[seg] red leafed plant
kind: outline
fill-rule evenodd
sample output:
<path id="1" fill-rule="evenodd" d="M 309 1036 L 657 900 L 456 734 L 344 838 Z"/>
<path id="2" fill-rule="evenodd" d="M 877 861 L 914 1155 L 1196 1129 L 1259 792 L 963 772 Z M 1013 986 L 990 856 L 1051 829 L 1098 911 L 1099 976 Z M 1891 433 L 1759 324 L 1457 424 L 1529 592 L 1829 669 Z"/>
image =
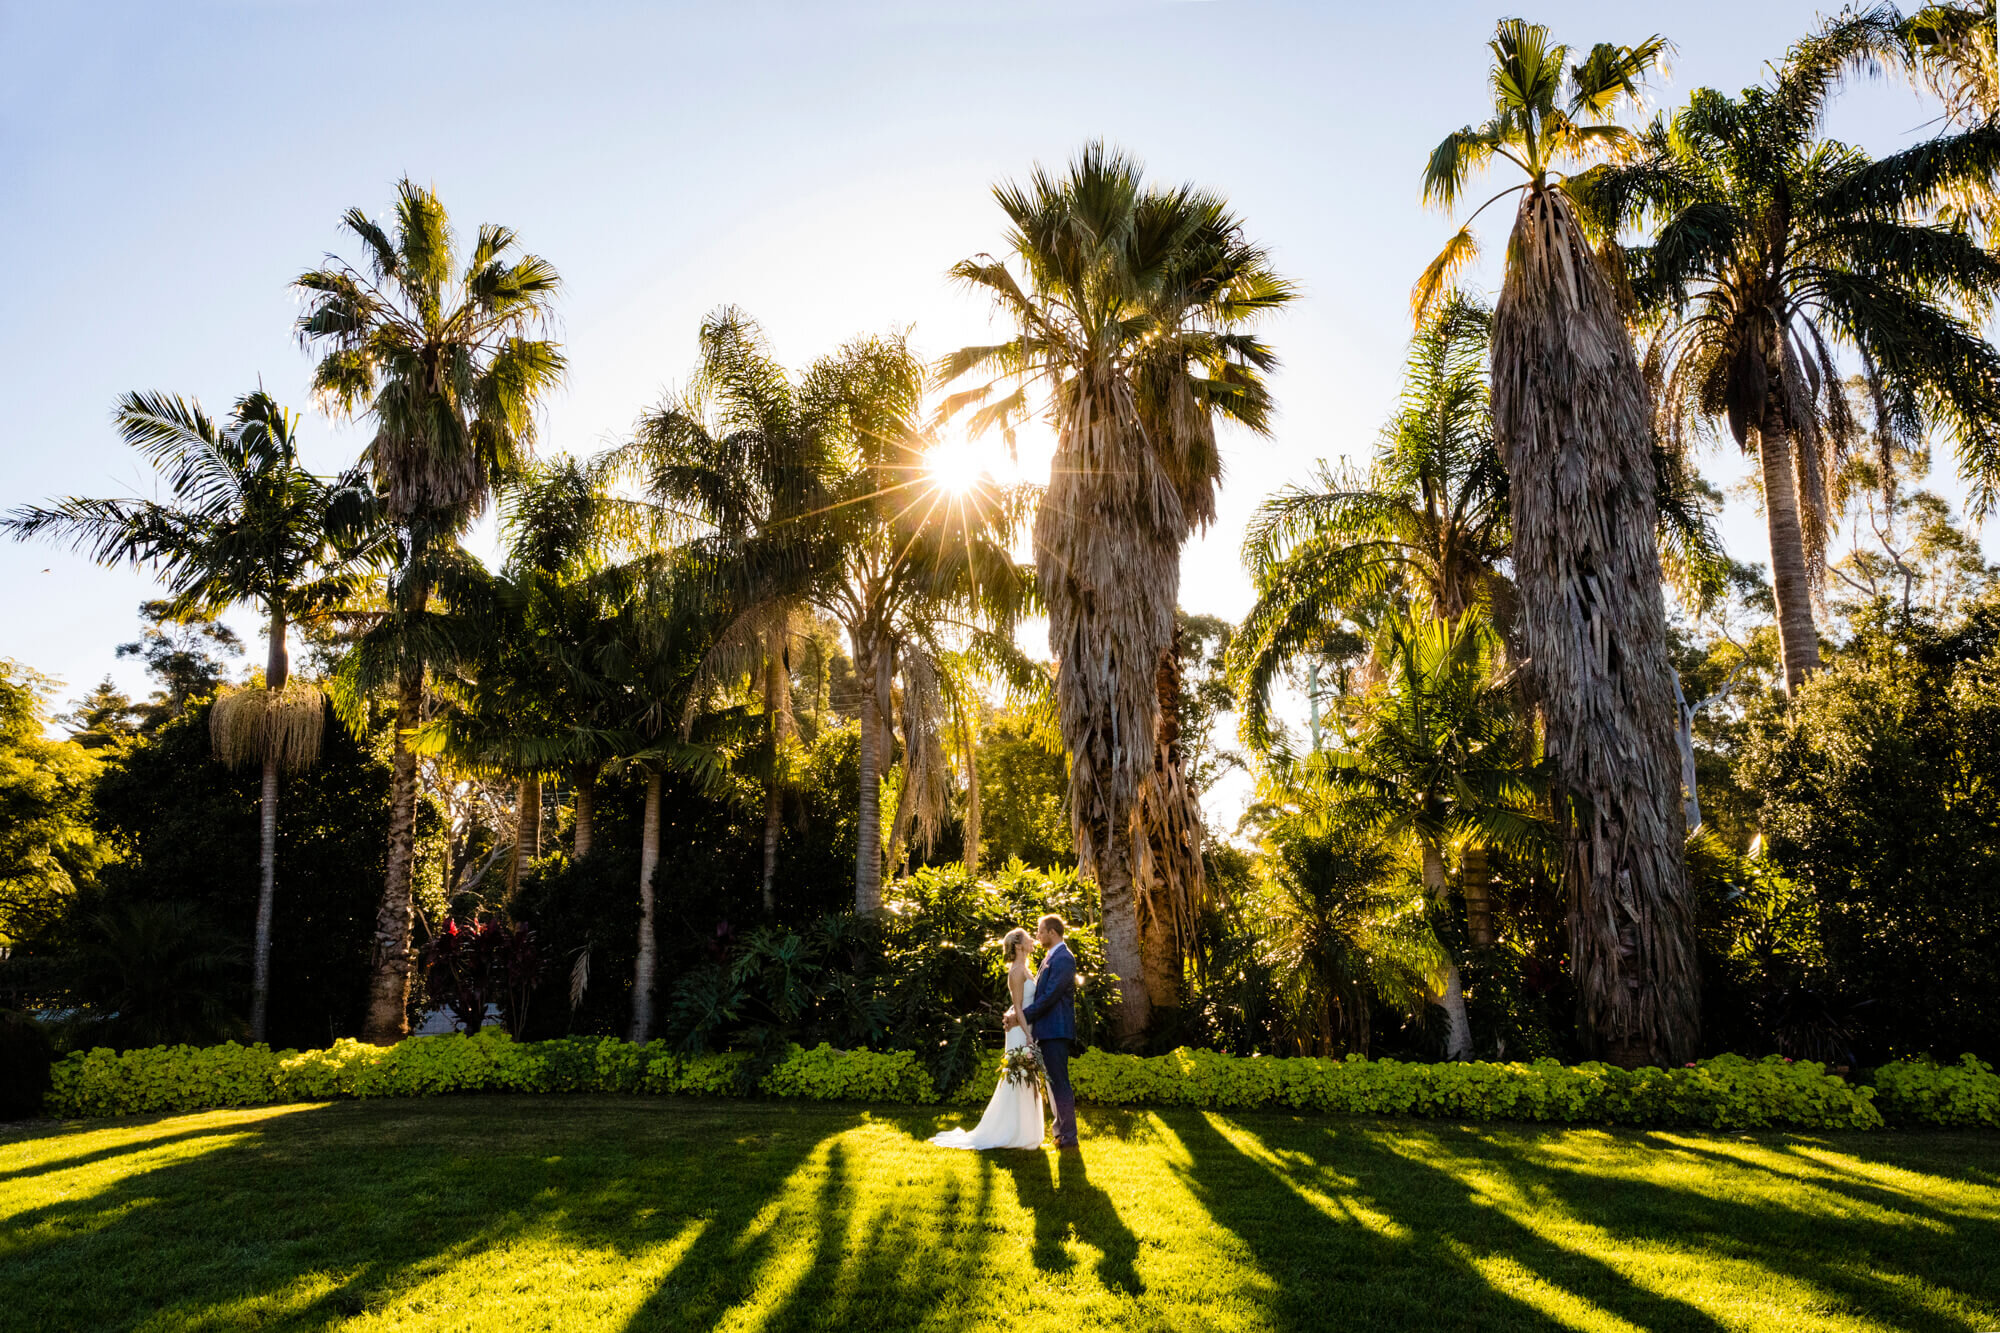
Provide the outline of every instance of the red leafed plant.
<path id="1" fill-rule="evenodd" d="M 525 927 L 491 920 L 474 923 L 462 930 L 457 920 L 448 917 L 444 930 L 435 934 L 423 952 L 426 982 L 433 1001 L 449 1007 L 470 1034 L 481 1030 L 488 1002 L 497 1004 L 507 1029 L 518 1037 L 525 1027 L 532 991 L 541 969 L 533 933 Z"/>

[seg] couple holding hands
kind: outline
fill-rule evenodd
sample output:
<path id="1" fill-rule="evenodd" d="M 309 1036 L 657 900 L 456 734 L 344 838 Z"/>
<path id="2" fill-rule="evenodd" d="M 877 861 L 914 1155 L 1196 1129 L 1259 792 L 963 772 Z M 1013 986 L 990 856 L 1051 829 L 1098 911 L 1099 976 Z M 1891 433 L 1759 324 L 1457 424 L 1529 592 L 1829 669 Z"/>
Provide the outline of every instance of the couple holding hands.
<path id="1" fill-rule="evenodd" d="M 1040 1147 L 1043 1140 L 1042 1084 L 1045 1080 L 1053 1108 L 1052 1141 L 1057 1149 L 1077 1148 L 1074 1100 L 1068 1076 L 1068 1064 L 1075 1035 L 1074 998 L 1077 965 L 1065 941 L 1066 925 L 1059 916 L 1044 915 L 1033 938 L 1017 927 L 1003 939 L 1011 1006 L 1005 1016 L 1005 1054 L 998 1084 L 976 1128 L 939 1133 L 931 1141 L 939 1146 L 977 1150 Z M 1045 950 L 1039 970 L 1030 975 L 1029 955 L 1035 942 Z"/>

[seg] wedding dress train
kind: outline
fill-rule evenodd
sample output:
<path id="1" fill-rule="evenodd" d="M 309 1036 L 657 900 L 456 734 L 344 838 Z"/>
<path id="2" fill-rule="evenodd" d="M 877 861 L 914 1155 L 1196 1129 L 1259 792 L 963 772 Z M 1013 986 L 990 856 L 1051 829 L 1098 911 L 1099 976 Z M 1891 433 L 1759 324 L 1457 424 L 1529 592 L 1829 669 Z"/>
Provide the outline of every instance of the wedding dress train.
<path id="1" fill-rule="evenodd" d="M 1009 1148 L 1038 1148 L 1043 1141 L 1044 1117 L 1040 1081 L 1012 1082 L 1003 1072 L 978 1124 L 972 1130 L 951 1130 L 938 1134 L 930 1141 L 938 1146 L 978 1150 Z M 1028 1044 L 1028 1033 L 1020 1026 L 1007 1031 L 1005 1050 L 1012 1051 Z M 1024 1007 L 1033 1001 L 1035 979 L 1032 975 L 1027 979 L 1021 1003 Z"/>

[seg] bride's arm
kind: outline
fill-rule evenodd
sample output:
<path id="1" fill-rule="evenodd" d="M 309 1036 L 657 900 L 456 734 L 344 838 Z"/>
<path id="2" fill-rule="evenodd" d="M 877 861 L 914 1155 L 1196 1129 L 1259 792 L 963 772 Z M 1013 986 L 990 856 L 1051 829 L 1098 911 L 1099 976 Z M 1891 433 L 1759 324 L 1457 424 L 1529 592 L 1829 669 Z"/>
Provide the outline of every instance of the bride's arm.
<path id="1" fill-rule="evenodd" d="M 1025 961 L 1018 959 L 1010 965 L 1008 986 L 1013 1004 L 1012 1012 L 1017 1015 L 1021 1011 L 1027 970 Z"/>

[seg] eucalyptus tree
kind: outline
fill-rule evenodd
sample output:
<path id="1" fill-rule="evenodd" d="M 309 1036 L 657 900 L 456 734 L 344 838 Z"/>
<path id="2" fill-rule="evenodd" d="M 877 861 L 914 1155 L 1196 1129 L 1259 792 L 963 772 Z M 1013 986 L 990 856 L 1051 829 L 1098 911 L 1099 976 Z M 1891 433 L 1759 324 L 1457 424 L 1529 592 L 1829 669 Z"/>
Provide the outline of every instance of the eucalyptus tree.
<path id="1" fill-rule="evenodd" d="M 318 688 L 289 679 L 289 626 L 343 609 L 352 601 L 386 551 L 373 498 L 355 471 L 330 480 L 312 474 L 299 460 L 296 417 L 261 390 L 239 398 L 223 422 L 177 395 L 136 392 L 121 396 L 115 417 L 121 437 L 144 456 L 165 481 L 170 500 L 67 498 L 48 506 L 25 506 L 0 521 L 0 527 L 21 538 L 46 537 L 85 551 L 99 564 L 131 564 L 154 569 L 171 591 L 168 614 L 207 617 L 246 603 L 261 609 L 268 623 L 264 684 L 228 691 L 210 714 L 216 755 L 229 764 L 261 767 L 259 884 L 252 957 L 251 1036 L 261 1041 L 266 1030 L 281 772 L 306 768 L 317 758 L 326 704 Z"/>
<path id="2" fill-rule="evenodd" d="M 989 295 L 1016 335 L 1001 343 L 961 349 L 942 364 L 946 380 L 984 373 L 989 382 L 953 396 L 946 409 L 968 412 L 971 428 L 1012 427 L 1039 409 L 1055 428 L 1057 447 L 1033 531 L 1039 587 L 1049 612 L 1062 729 L 1071 757 L 1072 820 L 1080 859 L 1098 881 L 1103 897 L 1108 965 L 1119 979 L 1118 1032 L 1131 1040 L 1146 1026 L 1152 1001 L 1143 980 L 1140 861 L 1187 855 L 1184 836 L 1155 842 L 1141 822 L 1147 787 L 1160 791 L 1160 672 L 1172 655 L 1181 548 L 1211 515 L 1219 464 L 1212 431 L 1218 414 L 1261 431 L 1269 411 L 1262 378 L 1275 359 L 1246 327 L 1293 296 L 1219 195 L 1190 186 L 1149 187 L 1131 159 L 1093 142 L 1059 175 L 1037 167 L 1025 184 L 996 186 L 995 196 L 1010 224 L 1006 256 L 979 255 L 954 267 L 958 280 Z M 1155 814 L 1183 820 L 1188 811 L 1167 809 L 1176 793 L 1168 789 Z"/>
<path id="3" fill-rule="evenodd" d="M 1421 859 L 1423 884 L 1435 903 L 1442 905 L 1449 891 L 1447 858 L 1463 850 L 1461 876 L 1470 934 L 1482 944 L 1495 938 L 1484 878 L 1486 849 L 1494 846 L 1538 859 L 1545 841 L 1529 736 L 1516 717 L 1512 690 L 1497 670 L 1501 642 L 1477 611 L 1422 620 L 1391 618 L 1375 650 L 1384 668 L 1383 680 L 1362 707 L 1360 725 L 1341 747 L 1308 760 L 1309 779 L 1323 782 L 1343 818 L 1373 830 L 1387 842 L 1413 841 Z M 1447 1012 L 1449 1059 L 1469 1059 L 1472 1049 L 1459 964 L 1447 959 L 1443 983 L 1429 998 Z"/>
<path id="4" fill-rule="evenodd" d="M 1492 386 L 1495 435 L 1509 475 L 1513 571 L 1520 594 L 1522 635 L 1544 721 L 1553 796 L 1565 828 L 1565 872 L 1581 1034 L 1591 1052 L 1627 1065 L 1681 1063 L 1693 1053 L 1698 1034 L 1698 985 L 1690 894 L 1682 847 L 1680 794 L 1657 522 L 1652 426 L 1646 384 L 1613 286 L 1564 187 L 1565 169 L 1635 152 L 1637 137 L 1612 119 L 1666 50 L 1658 36 L 1632 46 L 1596 45 L 1576 64 L 1545 28 L 1510 18 L 1491 41 L 1493 118 L 1449 134 L 1432 153 L 1423 177 L 1424 202 L 1449 209 L 1460 202 L 1474 173 L 1503 158 L 1527 176 L 1486 203 L 1520 194 L 1493 322 Z M 1412 300 L 1420 316 L 1439 300 L 1478 250 L 1469 218 L 1418 280 Z"/>
<path id="5" fill-rule="evenodd" d="M 1925 215 L 1948 176 L 1989 178 L 2000 161 L 2000 130 L 1945 174 L 1929 144 L 1881 161 L 1823 134 L 1828 98 L 1870 26 L 1847 15 L 1820 34 L 1795 46 L 1769 83 L 1731 96 L 1697 89 L 1686 107 L 1649 128 L 1637 161 L 1599 167 L 1573 185 L 1587 220 L 1604 236 L 1647 227 L 1648 239 L 1620 250 L 1638 323 L 1652 334 L 1646 365 L 1656 384 L 1662 436 L 1674 446 L 1724 421 L 1739 447 L 1754 451 L 1761 478 L 1786 689 L 1793 692 L 1821 662 L 1813 607 L 1823 578 L 1828 528 L 1840 516 L 1839 476 L 1844 455 L 1860 432 L 1849 410 L 1841 353 L 1857 357 L 1877 405 L 1881 437 L 1916 437 L 1935 425 L 1956 437 L 1967 472 L 1986 493 L 2000 478 L 2000 357 L 1979 327 L 2000 288 L 2000 263 L 1965 231 Z"/>
<path id="6" fill-rule="evenodd" d="M 560 278 L 548 261 L 521 251 L 514 231 L 482 224 L 468 252 L 461 252 L 445 209 L 435 193 L 406 179 L 398 183 L 393 230 L 350 208 L 341 224 L 364 248 L 360 267 L 335 257 L 295 281 L 306 302 L 296 328 L 302 346 L 319 356 L 312 382 L 321 401 L 340 414 L 369 416 L 376 429 L 362 457 L 397 535 L 397 553 L 384 608 L 358 646 L 347 678 L 360 689 L 393 688 L 396 702 L 387 874 L 375 930 L 364 1040 L 391 1043 L 404 1033 L 411 971 L 416 767 L 409 740 L 422 719 L 427 666 L 463 651 L 452 627 L 430 603 L 441 582 L 472 586 L 477 576 L 456 541 L 489 503 L 495 481 L 515 471 L 533 442 L 538 404 L 565 371 L 559 346 L 544 336 Z"/>

